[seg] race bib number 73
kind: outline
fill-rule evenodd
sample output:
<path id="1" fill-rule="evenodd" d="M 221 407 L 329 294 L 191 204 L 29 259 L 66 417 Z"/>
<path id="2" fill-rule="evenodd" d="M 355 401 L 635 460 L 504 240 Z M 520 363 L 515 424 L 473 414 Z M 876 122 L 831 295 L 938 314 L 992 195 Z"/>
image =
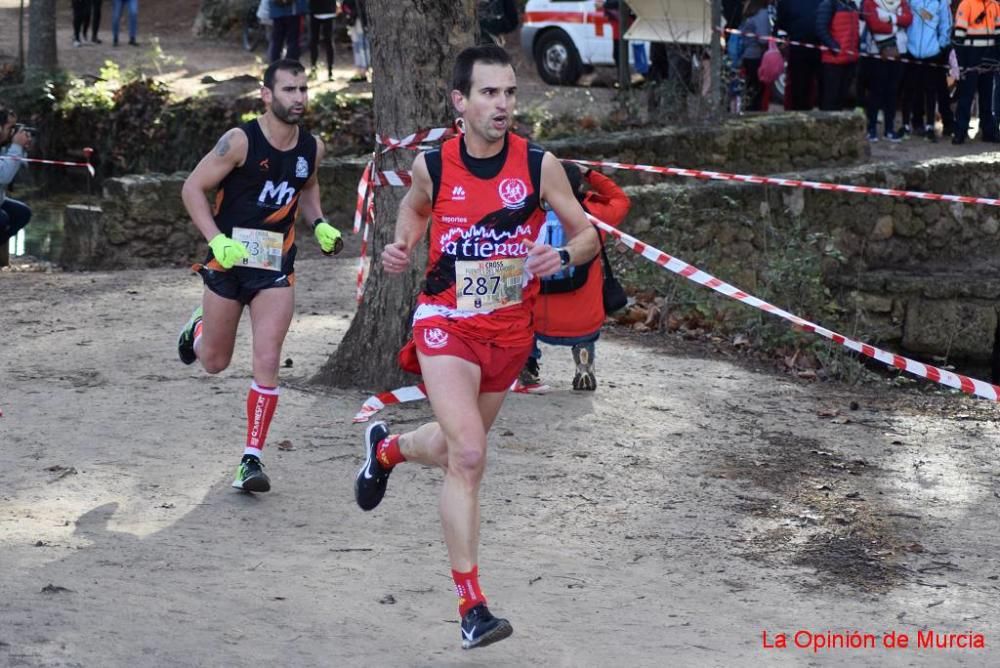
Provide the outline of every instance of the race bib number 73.
<path id="1" fill-rule="evenodd" d="M 487 312 L 521 302 L 524 267 L 524 258 L 502 258 L 501 259 L 474 261 L 456 261 L 456 295 L 457 307 L 462 310 L 470 311 Z"/>
<path id="2" fill-rule="evenodd" d="M 250 257 L 242 260 L 241 266 L 274 271 L 281 271 L 282 248 L 284 239 L 282 233 L 265 230 L 234 227 L 232 233 L 232 238 L 244 245 Z"/>

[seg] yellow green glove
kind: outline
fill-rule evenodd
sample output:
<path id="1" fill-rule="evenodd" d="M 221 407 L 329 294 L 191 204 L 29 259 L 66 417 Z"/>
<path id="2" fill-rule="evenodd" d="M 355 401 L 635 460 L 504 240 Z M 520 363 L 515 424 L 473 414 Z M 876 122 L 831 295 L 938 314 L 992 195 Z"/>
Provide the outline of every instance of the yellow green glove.
<path id="1" fill-rule="evenodd" d="M 343 247 L 343 243 L 340 231 L 335 228 L 323 219 L 318 219 L 314 225 L 314 233 L 323 253 L 329 255 L 339 253 Z"/>
<path id="2" fill-rule="evenodd" d="M 228 237 L 224 234 L 220 233 L 209 241 L 209 245 L 215 258 L 224 269 L 230 269 L 242 259 L 246 259 L 250 257 L 248 252 L 243 244 Z"/>

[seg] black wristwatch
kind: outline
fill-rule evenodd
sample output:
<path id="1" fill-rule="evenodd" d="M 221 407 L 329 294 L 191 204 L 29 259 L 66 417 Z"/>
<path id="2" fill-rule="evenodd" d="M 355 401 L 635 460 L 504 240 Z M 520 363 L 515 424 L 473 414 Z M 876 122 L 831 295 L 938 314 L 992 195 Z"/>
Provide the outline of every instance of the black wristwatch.
<path id="1" fill-rule="evenodd" d="M 561 263 L 561 268 L 568 267 L 571 263 L 571 259 L 570 254 L 568 250 L 564 248 L 557 248 Z"/>

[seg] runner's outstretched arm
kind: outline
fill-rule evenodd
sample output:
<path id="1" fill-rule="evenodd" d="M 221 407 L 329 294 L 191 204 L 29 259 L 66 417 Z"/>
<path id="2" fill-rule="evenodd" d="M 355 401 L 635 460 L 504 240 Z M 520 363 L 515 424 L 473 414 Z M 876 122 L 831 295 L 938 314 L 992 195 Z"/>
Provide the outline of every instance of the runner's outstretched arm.
<path id="1" fill-rule="evenodd" d="M 212 212 L 205 194 L 216 189 L 225 177 L 235 168 L 243 164 L 246 158 L 248 147 L 247 137 L 242 130 L 234 128 L 224 133 L 210 153 L 206 154 L 184 182 L 181 195 L 184 205 L 194 224 L 208 242 L 221 233 L 214 220 Z"/>
<path id="2" fill-rule="evenodd" d="M 412 172 L 412 185 L 400 204 L 396 225 L 395 240 L 385 246 L 382 252 L 383 266 L 388 273 L 400 273 L 409 267 L 412 250 L 420 240 L 425 232 L 432 207 L 432 182 L 422 153 L 414 160 Z"/>

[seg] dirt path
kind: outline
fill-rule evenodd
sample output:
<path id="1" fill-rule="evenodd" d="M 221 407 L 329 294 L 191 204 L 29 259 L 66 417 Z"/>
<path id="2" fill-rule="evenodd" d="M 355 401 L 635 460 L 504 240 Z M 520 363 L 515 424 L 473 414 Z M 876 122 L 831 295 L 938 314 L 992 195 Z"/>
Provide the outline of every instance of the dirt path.
<path id="1" fill-rule="evenodd" d="M 352 313 L 353 260 L 320 260 L 306 251 L 300 265 L 298 314 L 286 345 L 281 403 L 265 457 L 276 491 L 255 498 L 228 487 L 241 444 L 249 366 L 246 323 L 233 369 L 213 378 L 176 362 L 174 333 L 200 295 L 200 282 L 180 270 L 83 274 L 0 272 L 0 329 L 9 333 L 0 360 L 0 666 L 338 666 L 362 663 L 389 666 L 601 666 L 996 665 L 1000 480 L 996 407 L 966 398 L 808 384 L 766 374 L 653 337 L 642 340 L 609 334 L 599 345 L 599 391 L 592 396 L 571 393 L 568 351 L 547 348 L 542 369 L 557 391 L 544 397 L 511 396 L 494 431 L 483 499 L 482 574 L 496 611 L 512 618 L 514 638 L 475 654 L 461 653 L 449 574 L 435 510 L 439 473 L 407 466 L 394 474 L 386 502 L 372 515 L 356 510 L 351 489 L 363 429 L 348 422 L 367 392 L 321 390 L 305 382 L 341 339 Z M 197 1 L 143 3 L 139 40 L 158 33 L 166 53 L 186 57 L 166 75 L 179 90 L 198 90 L 206 73 L 220 79 L 260 68 L 238 45 L 200 41 L 156 18 L 190 11 Z M 984 634 L 985 650 L 764 650 L 761 636 L 800 631 L 906 632 L 915 646 L 919 630 Z M 612 104 L 608 89 L 547 89 L 522 65 L 523 103 Z M 110 49 L 107 2 L 103 45 L 69 50 L 68 21 L 61 19 L 60 45 L 79 71 L 94 71 L 104 57 L 143 58 L 146 50 Z M 873 159 L 920 159 L 958 150 L 914 141 L 874 147 Z M 385 411 L 392 423 L 406 429 L 429 417 L 426 404 Z M 17 42 L 10 37 L 12 0 L 0 0 L 0 51 Z M 338 88 L 349 73 L 346 53 L 340 54 Z"/>
<path id="2" fill-rule="evenodd" d="M 995 665 L 998 659 L 998 439 L 994 407 L 974 400 L 810 385 L 610 334 L 598 346 L 599 389 L 593 396 L 571 392 L 568 351 L 547 348 L 542 370 L 557 391 L 545 397 L 511 396 L 493 433 L 483 508 L 482 570 L 488 595 L 516 627 L 513 639 L 470 655 L 459 650 L 453 595 L 435 510 L 439 472 L 404 465 L 393 477 L 385 503 L 370 515 L 354 507 L 351 488 L 363 429 L 348 423 L 365 392 L 319 390 L 305 381 L 336 346 L 351 317 L 352 260 L 308 259 L 301 261 L 297 314 L 286 347 L 282 399 L 265 458 L 276 489 L 268 495 L 246 496 L 228 487 L 241 446 L 245 391 L 250 378 L 246 326 L 233 368 L 214 378 L 176 361 L 174 333 L 200 295 L 199 281 L 179 270 L 84 274 L 0 273 L 0 326 L 11 334 L 0 354 L 0 471 L 0 666 L 338 666 L 360 664 L 392 666 L 605 666 L 624 661 L 633 666 Z M 843 631 L 917 633 L 924 630 L 984 633 L 986 650 L 764 650 L 761 633 Z M 385 411 L 392 423 L 407 429 L 428 417 L 426 404 Z"/>

